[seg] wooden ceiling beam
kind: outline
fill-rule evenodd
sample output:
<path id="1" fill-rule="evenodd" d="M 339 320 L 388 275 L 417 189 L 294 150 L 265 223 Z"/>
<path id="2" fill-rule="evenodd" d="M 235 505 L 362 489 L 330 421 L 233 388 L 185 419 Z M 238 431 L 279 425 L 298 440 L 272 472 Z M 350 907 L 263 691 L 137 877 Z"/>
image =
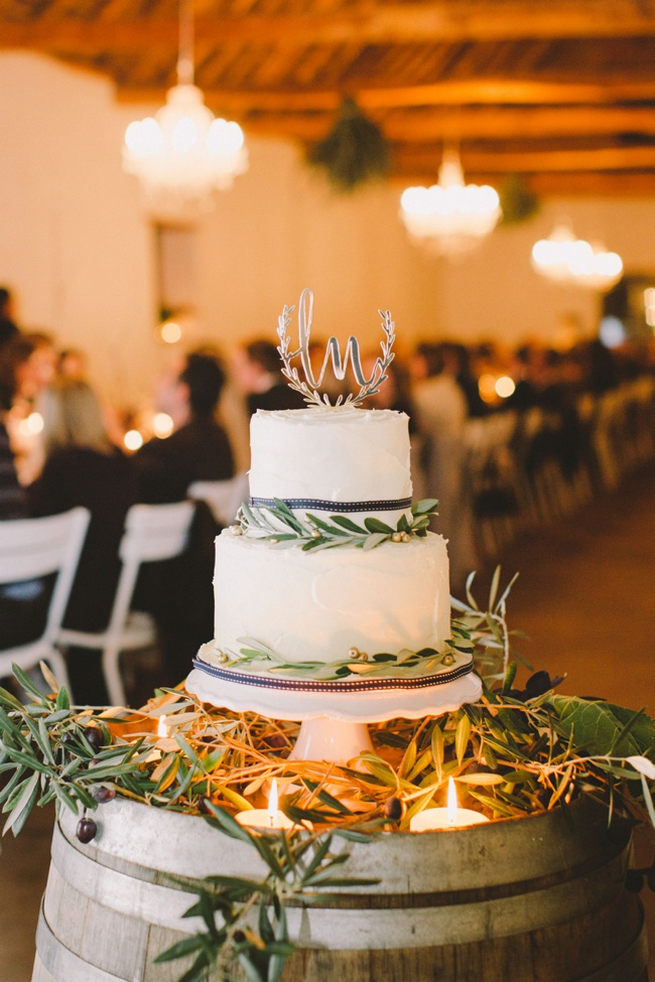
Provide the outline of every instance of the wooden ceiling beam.
<path id="1" fill-rule="evenodd" d="M 543 197 L 565 195 L 598 197 L 603 196 L 612 197 L 645 196 L 652 197 L 655 193 L 655 172 L 643 171 L 631 171 L 629 172 L 601 172 L 597 173 L 583 172 L 578 173 L 560 172 L 524 175 L 525 187 L 538 195 Z M 430 183 L 434 178 L 434 172 L 427 175 L 421 172 L 396 168 L 389 180 L 399 193 L 409 185 Z M 500 189 L 502 184 L 497 175 L 481 172 L 467 175 L 478 184 L 489 183 Z"/>
<path id="2" fill-rule="evenodd" d="M 655 172 L 607 172 L 597 173 L 581 172 L 583 173 L 536 174 L 530 175 L 526 182 L 532 191 L 541 196 L 562 195 L 562 194 L 617 197 L 626 196 L 645 196 L 652 197 L 655 192 Z"/>
<path id="3" fill-rule="evenodd" d="M 364 109 L 386 109 L 427 106 L 506 105 L 599 105 L 624 102 L 655 102 L 655 80 L 638 81 L 628 79 L 588 83 L 565 83 L 543 82 L 523 79 L 479 78 L 468 80 L 450 80 L 432 84 L 397 87 L 375 87 L 352 80 L 346 89 Z M 291 112 L 335 110 L 344 93 L 332 89 L 282 90 L 277 89 L 245 90 L 203 88 L 206 101 L 234 112 L 272 111 Z M 118 89 L 117 96 L 120 101 L 162 101 L 166 92 L 160 88 L 136 88 L 124 86 Z"/>
<path id="4" fill-rule="evenodd" d="M 600 147 L 546 151 L 494 150 L 484 151 L 462 148 L 461 156 L 463 169 L 467 177 L 483 173 L 490 175 L 570 172 L 651 171 L 655 174 L 655 147 Z M 402 172 L 430 173 L 435 174 L 439 154 L 415 147 L 396 147 L 393 159 Z"/>
<path id="5" fill-rule="evenodd" d="M 197 17 L 194 34 L 199 42 L 228 43 L 272 43 L 290 45 L 325 43 L 338 44 L 356 39 L 363 44 L 546 39 L 585 37 L 634 37 L 655 36 L 655 12 L 650 5 L 631 0 L 585 0 L 585 4 L 573 4 L 568 0 L 550 0 L 527 11 L 524 0 L 437 0 L 431 3 L 351 3 L 336 11 L 305 14 L 251 14 L 239 17 Z M 141 17 L 121 20 L 75 18 L 69 15 L 58 21 L 53 17 L 2 24 L 2 45 L 8 47 L 37 47 L 43 50 L 75 49 L 79 53 L 107 48 L 128 51 L 158 44 L 178 45 L 178 18 Z"/>
<path id="6" fill-rule="evenodd" d="M 447 139 L 461 141 L 483 139 L 551 139 L 565 137 L 613 136 L 618 133 L 636 133 L 655 136 L 655 111 L 647 107 L 584 106 L 546 107 L 465 107 L 455 111 L 447 109 L 424 109 L 389 115 L 378 120 L 387 139 L 391 141 L 423 143 Z M 334 121 L 334 113 L 326 111 L 319 113 L 271 113 L 257 114 L 252 118 L 245 117 L 244 125 L 253 132 L 280 133 L 302 140 L 317 140 L 326 134 Z"/>

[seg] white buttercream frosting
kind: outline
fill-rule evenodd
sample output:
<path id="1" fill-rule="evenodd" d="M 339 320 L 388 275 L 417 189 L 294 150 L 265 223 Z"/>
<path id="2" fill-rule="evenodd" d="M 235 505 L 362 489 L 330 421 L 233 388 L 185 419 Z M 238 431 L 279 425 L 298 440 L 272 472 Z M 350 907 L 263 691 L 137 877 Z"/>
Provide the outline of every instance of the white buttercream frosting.
<path id="1" fill-rule="evenodd" d="M 449 565 L 445 539 L 432 533 L 402 542 L 386 541 L 369 550 L 347 545 L 303 551 L 298 541 L 274 542 L 251 534 L 239 535 L 227 529 L 216 540 L 215 590 L 215 635 L 212 647 L 222 665 L 225 651 L 238 657 L 241 648 L 268 648 L 289 664 L 310 661 L 329 665 L 352 657 L 352 648 L 369 655 L 440 648 L 450 635 Z M 340 503 L 394 501 L 411 498 L 408 416 L 393 411 L 361 410 L 349 406 L 256 413 L 251 422 L 251 450 L 250 493 L 254 499 L 317 499 L 335 503 L 334 514 Z M 251 709 L 274 717 L 294 719 L 317 715 L 351 719 L 382 720 L 394 715 L 417 715 L 440 712 L 479 696 L 480 684 L 472 675 L 425 688 L 359 692 L 289 692 L 212 677 L 198 668 L 188 677 L 189 690 L 210 701 L 236 709 Z M 405 509 L 378 511 L 368 505 L 359 515 L 346 511 L 361 524 L 365 515 L 375 515 L 393 527 Z M 298 512 L 313 511 L 312 507 L 297 507 Z"/>
<path id="2" fill-rule="evenodd" d="M 432 533 L 405 543 L 386 542 L 371 551 L 349 546 L 306 552 L 294 545 L 274 544 L 225 531 L 217 538 L 215 578 L 215 638 L 219 647 L 238 652 L 246 637 L 267 645 L 289 662 L 312 660 L 331 662 L 348 658 L 348 649 L 353 646 L 370 654 L 438 646 L 450 636 L 449 574 L 445 539 Z"/>
<path id="3" fill-rule="evenodd" d="M 311 408 L 278 412 L 258 411 L 251 420 L 251 451 L 250 492 L 253 497 L 293 499 L 318 499 L 339 502 L 406 499 L 411 497 L 410 452 L 407 415 L 389 410 L 362 410 L 349 407 Z M 403 509 L 387 513 L 387 520 L 393 525 Z M 366 509 L 367 513 L 376 514 L 376 509 Z"/>

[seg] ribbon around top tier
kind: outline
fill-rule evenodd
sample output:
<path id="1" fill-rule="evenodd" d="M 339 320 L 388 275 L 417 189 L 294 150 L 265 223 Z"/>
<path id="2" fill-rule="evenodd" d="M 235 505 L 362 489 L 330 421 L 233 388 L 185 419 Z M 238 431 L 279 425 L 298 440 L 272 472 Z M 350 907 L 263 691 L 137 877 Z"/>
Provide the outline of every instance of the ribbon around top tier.
<path id="1" fill-rule="evenodd" d="M 250 496 L 249 501 L 250 507 L 272 507 L 276 504 L 276 500 L 281 500 L 291 509 L 306 509 L 336 513 L 357 513 L 404 510 L 411 507 L 412 501 L 411 497 L 400 499 L 386 499 L 345 502 L 313 498 L 286 498 L 280 499 Z"/>

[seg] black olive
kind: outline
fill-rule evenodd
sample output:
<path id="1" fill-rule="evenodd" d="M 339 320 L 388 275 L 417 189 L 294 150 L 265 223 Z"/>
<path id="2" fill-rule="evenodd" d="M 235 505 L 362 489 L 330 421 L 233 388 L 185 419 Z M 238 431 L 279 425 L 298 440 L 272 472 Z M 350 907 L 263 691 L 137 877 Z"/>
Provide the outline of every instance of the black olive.
<path id="1" fill-rule="evenodd" d="M 115 798 L 116 794 L 115 790 L 105 786 L 99 785 L 92 790 L 92 794 L 95 800 L 99 803 L 104 803 Z"/>
<path id="2" fill-rule="evenodd" d="M 93 840 L 97 833 L 97 824 L 93 819 L 84 817 L 79 820 L 76 829 L 76 835 L 79 841 L 85 844 Z"/>
<path id="3" fill-rule="evenodd" d="M 395 822 L 399 821 L 402 816 L 403 810 L 402 802 L 397 798 L 392 796 L 387 799 L 384 804 L 384 816 Z"/>
<path id="4" fill-rule="evenodd" d="M 90 744 L 94 751 L 98 751 L 103 744 L 103 737 L 102 733 L 98 727 L 91 725 L 84 728 L 83 734 L 88 743 Z"/>

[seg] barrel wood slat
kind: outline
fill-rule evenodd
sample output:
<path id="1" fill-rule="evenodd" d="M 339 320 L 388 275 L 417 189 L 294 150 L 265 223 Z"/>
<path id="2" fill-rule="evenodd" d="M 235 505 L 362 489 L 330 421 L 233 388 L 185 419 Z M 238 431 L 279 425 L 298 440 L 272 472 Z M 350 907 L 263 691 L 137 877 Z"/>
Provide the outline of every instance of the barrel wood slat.
<path id="1" fill-rule="evenodd" d="M 645 982 L 647 958 L 643 913 L 637 897 L 624 891 L 624 875 L 631 847 L 626 829 L 611 842 L 605 828 L 606 816 L 589 801 L 580 801 L 566 814 L 561 811 L 461 830 L 419 834 L 390 833 L 368 844 L 346 844 L 350 854 L 343 875 L 380 878 L 378 885 L 342 892 L 337 904 L 289 910 L 289 929 L 300 948 L 284 968 L 284 982 L 415 982 L 435 980 L 466 982 Z M 202 819 L 115 799 L 98 810 L 99 835 L 87 846 L 75 840 L 75 816 L 64 813 L 53 834 L 52 861 L 38 928 L 34 982 L 177 982 L 185 964 L 153 965 L 155 955 L 199 926 L 181 915 L 196 899 L 170 880 L 170 875 L 197 878 L 214 873 L 260 878 L 264 871 L 256 851 L 213 830 Z"/>

